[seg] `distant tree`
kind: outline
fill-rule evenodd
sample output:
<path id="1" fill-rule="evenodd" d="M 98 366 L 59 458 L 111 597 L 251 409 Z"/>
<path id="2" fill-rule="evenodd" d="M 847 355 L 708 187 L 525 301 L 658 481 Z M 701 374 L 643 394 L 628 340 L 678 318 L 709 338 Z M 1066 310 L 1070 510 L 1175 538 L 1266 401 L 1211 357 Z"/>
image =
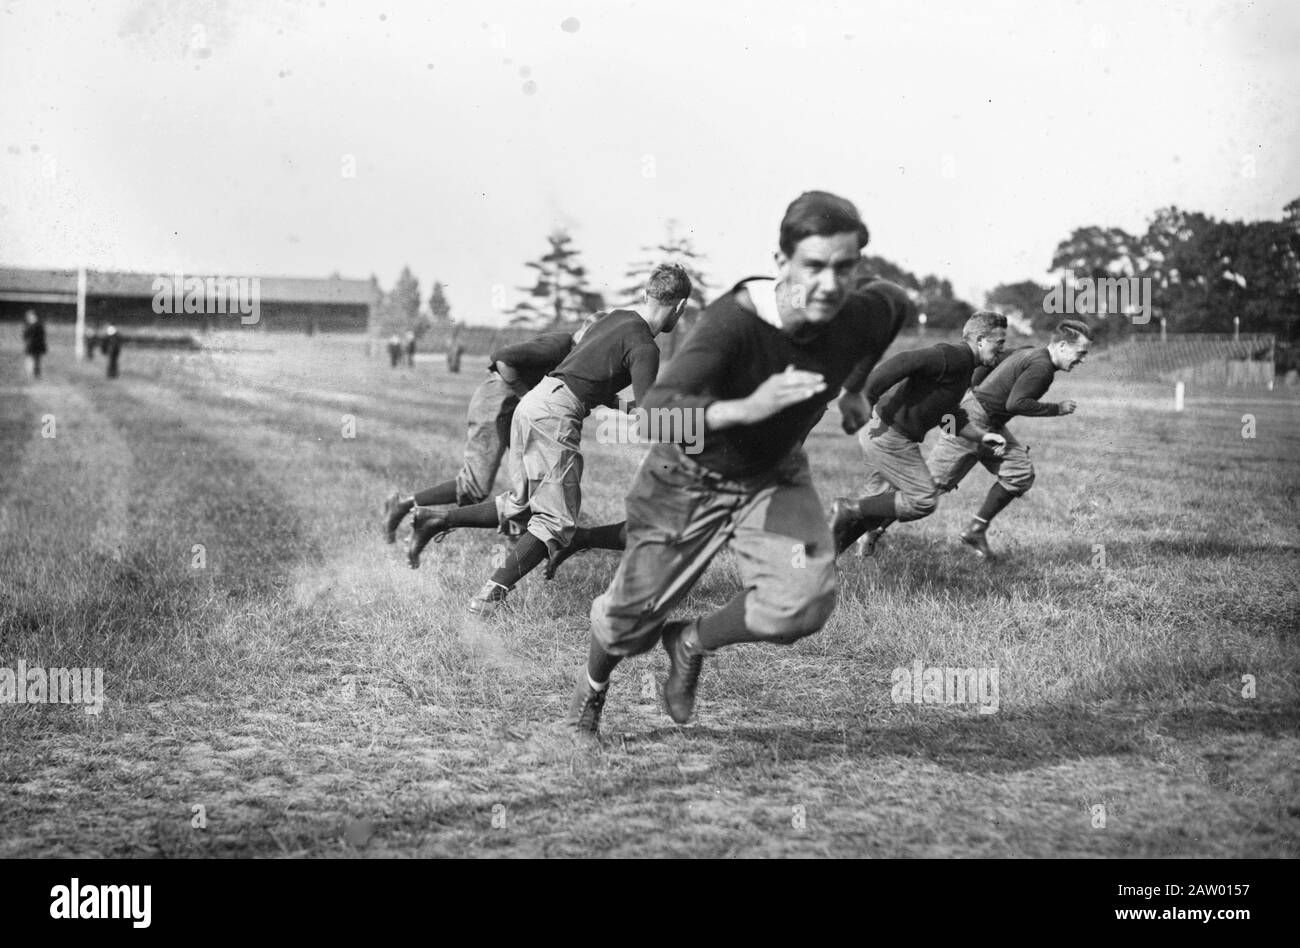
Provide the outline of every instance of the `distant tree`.
<path id="1" fill-rule="evenodd" d="M 887 280 L 901 286 L 905 289 L 920 293 L 921 282 L 915 275 L 885 258 L 877 256 L 863 256 L 858 266 L 855 280 L 862 281 L 880 279 Z"/>
<path id="2" fill-rule="evenodd" d="M 1285 205 L 1282 221 L 1221 221 L 1203 213 L 1171 206 L 1155 210 L 1143 234 L 1135 238 L 1121 229 L 1095 226 L 1080 228 L 1058 246 L 1051 267 L 1062 274 L 1071 269 L 1076 278 L 1136 277 L 1150 280 L 1152 316 L 1165 318 L 1172 331 L 1230 331 L 1236 318 L 1244 331 L 1273 331 L 1291 339 L 1300 316 L 1300 198 Z M 1098 318 L 1102 332 L 1121 332 L 1133 329 L 1127 320 Z"/>
<path id="3" fill-rule="evenodd" d="M 404 267 L 392 291 L 385 293 L 373 275 L 371 281 L 378 295 L 373 325 L 381 335 L 402 334 L 413 330 L 418 337 L 426 333 L 430 324 L 426 315 L 421 312 L 418 281 L 408 267 Z"/>
<path id="4" fill-rule="evenodd" d="M 1284 206 L 1283 213 L 1283 221 L 1296 230 L 1300 230 L 1300 197 L 1294 199 Z"/>
<path id="5" fill-rule="evenodd" d="M 1300 315 L 1300 233 L 1284 221 L 1258 221 L 1254 222 L 1216 222 L 1208 228 L 1203 238 L 1201 252 L 1207 276 L 1202 320 L 1208 327 L 1222 331 L 1230 326 L 1233 318 L 1239 318 L 1242 331 L 1275 331 L 1288 339 L 1293 338 L 1294 326 Z"/>
<path id="6" fill-rule="evenodd" d="M 1215 222 L 1200 212 L 1187 212 L 1170 205 L 1155 212 L 1141 241 L 1141 258 L 1137 275 L 1152 279 L 1155 316 L 1166 316 L 1170 329 L 1178 331 L 1205 331 L 1217 327 L 1212 307 L 1221 271 L 1221 262 L 1212 247 L 1213 243 L 1224 241 L 1226 234 L 1220 233 L 1207 240 Z"/>
<path id="7" fill-rule="evenodd" d="M 933 275 L 928 275 L 921 279 L 916 301 L 919 313 L 925 313 L 927 327 L 946 329 L 960 328 L 976 309 L 970 304 L 957 298 L 953 292 L 950 281 Z"/>
<path id="8" fill-rule="evenodd" d="M 1076 277 L 1102 278 L 1135 275 L 1138 268 L 1137 261 L 1141 254 L 1139 241 L 1122 229 L 1091 226 L 1077 229 L 1064 241 L 1057 245 L 1049 270 L 1057 271 L 1071 270 Z"/>
<path id="9" fill-rule="evenodd" d="M 580 320 L 586 313 L 584 306 L 589 292 L 586 269 L 578 263 L 579 251 L 571 246 L 572 238 L 564 229 L 558 229 L 548 236 L 549 251 L 537 260 L 527 262 L 526 266 L 536 271 L 536 281 L 532 287 L 519 287 L 530 296 L 512 309 L 511 325 L 558 325 L 567 322 Z"/>
<path id="10" fill-rule="evenodd" d="M 418 280 L 412 273 L 409 266 L 404 266 L 391 293 L 394 311 L 401 320 L 409 324 L 413 325 L 418 318 L 420 310 L 420 297 Z"/>
<path id="11" fill-rule="evenodd" d="M 907 290 L 917 307 L 918 315 L 925 314 L 927 327 L 946 329 L 959 328 L 975 310 L 972 305 L 956 297 L 949 280 L 933 275 L 919 277 L 904 268 L 885 258 L 877 256 L 864 256 L 858 266 L 854 278 L 856 286 L 877 279 L 889 280 Z"/>
<path id="12" fill-rule="evenodd" d="M 428 304 L 428 309 L 434 325 L 441 328 L 451 324 L 451 307 L 445 296 L 443 285 L 440 281 L 434 281 Z"/>
<path id="13" fill-rule="evenodd" d="M 1032 281 L 1026 280 L 1008 284 L 1001 284 L 986 294 L 984 306 L 1005 315 L 1013 326 L 1019 324 L 1022 330 L 1047 328 L 1061 317 L 1047 314 L 1044 309 L 1044 300 L 1051 288 Z"/>

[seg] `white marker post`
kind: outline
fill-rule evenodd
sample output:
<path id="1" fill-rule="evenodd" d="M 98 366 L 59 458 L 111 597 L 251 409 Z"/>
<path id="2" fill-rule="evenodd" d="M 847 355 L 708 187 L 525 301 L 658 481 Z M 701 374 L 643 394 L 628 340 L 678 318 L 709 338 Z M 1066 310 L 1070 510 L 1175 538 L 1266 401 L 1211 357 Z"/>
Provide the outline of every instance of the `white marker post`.
<path id="1" fill-rule="evenodd" d="M 85 334 L 87 275 L 85 267 L 79 267 L 77 281 L 76 320 L 74 334 L 74 355 L 77 360 L 84 360 L 86 356 L 85 347 Z"/>
<path id="2" fill-rule="evenodd" d="M 1184 410 L 1185 383 L 1181 381 L 1175 383 L 1174 398 L 1174 410 L 1180 412 Z"/>

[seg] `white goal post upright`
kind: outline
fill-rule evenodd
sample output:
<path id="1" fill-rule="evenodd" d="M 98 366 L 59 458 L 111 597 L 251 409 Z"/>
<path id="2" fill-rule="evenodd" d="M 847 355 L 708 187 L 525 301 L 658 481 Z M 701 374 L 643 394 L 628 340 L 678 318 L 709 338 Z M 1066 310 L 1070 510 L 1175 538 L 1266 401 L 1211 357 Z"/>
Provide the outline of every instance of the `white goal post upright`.
<path id="1" fill-rule="evenodd" d="M 76 320 L 74 334 L 74 353 L 77 360 L 84 360 L 86 356 L 85 343 L 86 300 L 87 286 L 87 273 L 85 267 L 79 267 L 77 279 Z"/>

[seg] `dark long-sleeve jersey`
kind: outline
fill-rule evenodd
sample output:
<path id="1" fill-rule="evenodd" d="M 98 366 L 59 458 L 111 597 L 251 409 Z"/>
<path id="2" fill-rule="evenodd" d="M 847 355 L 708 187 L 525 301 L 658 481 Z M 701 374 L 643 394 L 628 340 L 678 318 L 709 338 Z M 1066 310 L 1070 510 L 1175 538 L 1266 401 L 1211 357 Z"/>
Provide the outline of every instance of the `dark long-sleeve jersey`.
<path id="1" fill-rule="evenodd" d="M 555 369 L 569 354 L 573 348 L 572 332 L 545 332 L 526 342 L 501 347 L 492 352 L 490 356 L 493 371 L 496 362 L 504 362 L 516 369 L 519 375 L 519 383 L 531 389 L 546 375 Z"/>
<path id="2" fill-rule="evenodd" d="M 799 444 L 856 367 L 866 362 L 873 366 L 890 344 L 912 306 L 903 289 L 880 280 L 847 297 L 843 308 L 823 325 L 805 324 L 790 332 L 769 323 L 737 301 L 738 285 L 706 307 L 685 346 L 675 355 L 644 401 L 645 409 L 706 410 L 714 401 L 742 399 L 750 395 L 769 377 L 792 364 L 798 369 L 822 374 L 826 390 L 759 423 L 705 431 L 703 449 L 692 459 L 724 477 L 742 479 L 764 474 Z"/>
<path id="3" fill-rule="evenodd" d="M 628 310 L 614 310 L 590 326 L 580 343 L 549 375 L 563 381 L 589 412 L 601 405 L 618 409 L 617 394 L 631 384 L 637 404 L 642 404 L 658 373 L 660 353 L 648 324 L 638 313 Z"/>
<path id="4" fill-rule="evenodd" d="M 981 380 L 976 372 L 973 393 L 988 414 L 990 423 L 997 428 L 1003 426 L 1013 417 L 1019 415 L 1039 417 L 1060 415 L 1060 404 L 1039 401 L 1051 385 L 1057 370 L 1046 347 L 1016 349 L 1007 356 Z"/>
<path id="5" fill-rule="evenodd" d="M 863 393 L 870 402 L 877 403 L 881 419 L 913 441 L 922 442 L 929 430 L 942 422 L 944 415 L 955 416 L 954 433 L 965 427 L 969 420 L 960 403 L 970 385 L 977 364 L 975 355 L 967 345 L 941 343 L 932 347 L 902 352 L 877 365 L 867 379 Z M 904 384 L 881 403 L 880 398 L 900 381 Z"/>

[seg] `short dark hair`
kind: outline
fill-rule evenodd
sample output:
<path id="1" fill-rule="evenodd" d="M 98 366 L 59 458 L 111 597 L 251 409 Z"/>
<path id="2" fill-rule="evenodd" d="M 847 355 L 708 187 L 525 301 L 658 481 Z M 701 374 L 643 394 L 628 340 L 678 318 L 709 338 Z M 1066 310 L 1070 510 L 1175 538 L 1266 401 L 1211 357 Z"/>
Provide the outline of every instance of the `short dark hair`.
<path id="1" fill-rule="evenodd" d="M 854 204 L 846 199 L 824 191 L 809 191 L 803 193 L 789 205 L 781 224 L 779 248 L 787 256 L 791 256 L 799 242 L 810 236 L 827 236 L 844 233 L 854 233 L 858 239 L 859 251 L 869 242 L 869 232 Z"/>
<path id="2" fill-rule="evenodd" d="M 1065 320 L 1058 324 L 1052 333 L 1051 342 L 1065 341 L 1071 344 L 1076 344 L 1081 337 L 1091 341 L 1094 337 L 1094 331 L 1084 322 L 1077 320 Z"/>
<path id="3" fill-rule="evenodd" d="M 671 303 L 690 298 L 692 291 L 692 284 L 689 274 L 682 265 L 675 263 L 659 264 L 650 275 L 646 283 L 646 292 L 649 297 L 661 303 Z"/>
<path id="4" fill-rule="evenodd" d="M 965 323 L 962 332 L 963 336 L 968 336 L 978 338 L 1000 329 L 1005 330 L 1008 324 L 1005 316 L 995 311 L 981 310 L 972 314 Z"/>

